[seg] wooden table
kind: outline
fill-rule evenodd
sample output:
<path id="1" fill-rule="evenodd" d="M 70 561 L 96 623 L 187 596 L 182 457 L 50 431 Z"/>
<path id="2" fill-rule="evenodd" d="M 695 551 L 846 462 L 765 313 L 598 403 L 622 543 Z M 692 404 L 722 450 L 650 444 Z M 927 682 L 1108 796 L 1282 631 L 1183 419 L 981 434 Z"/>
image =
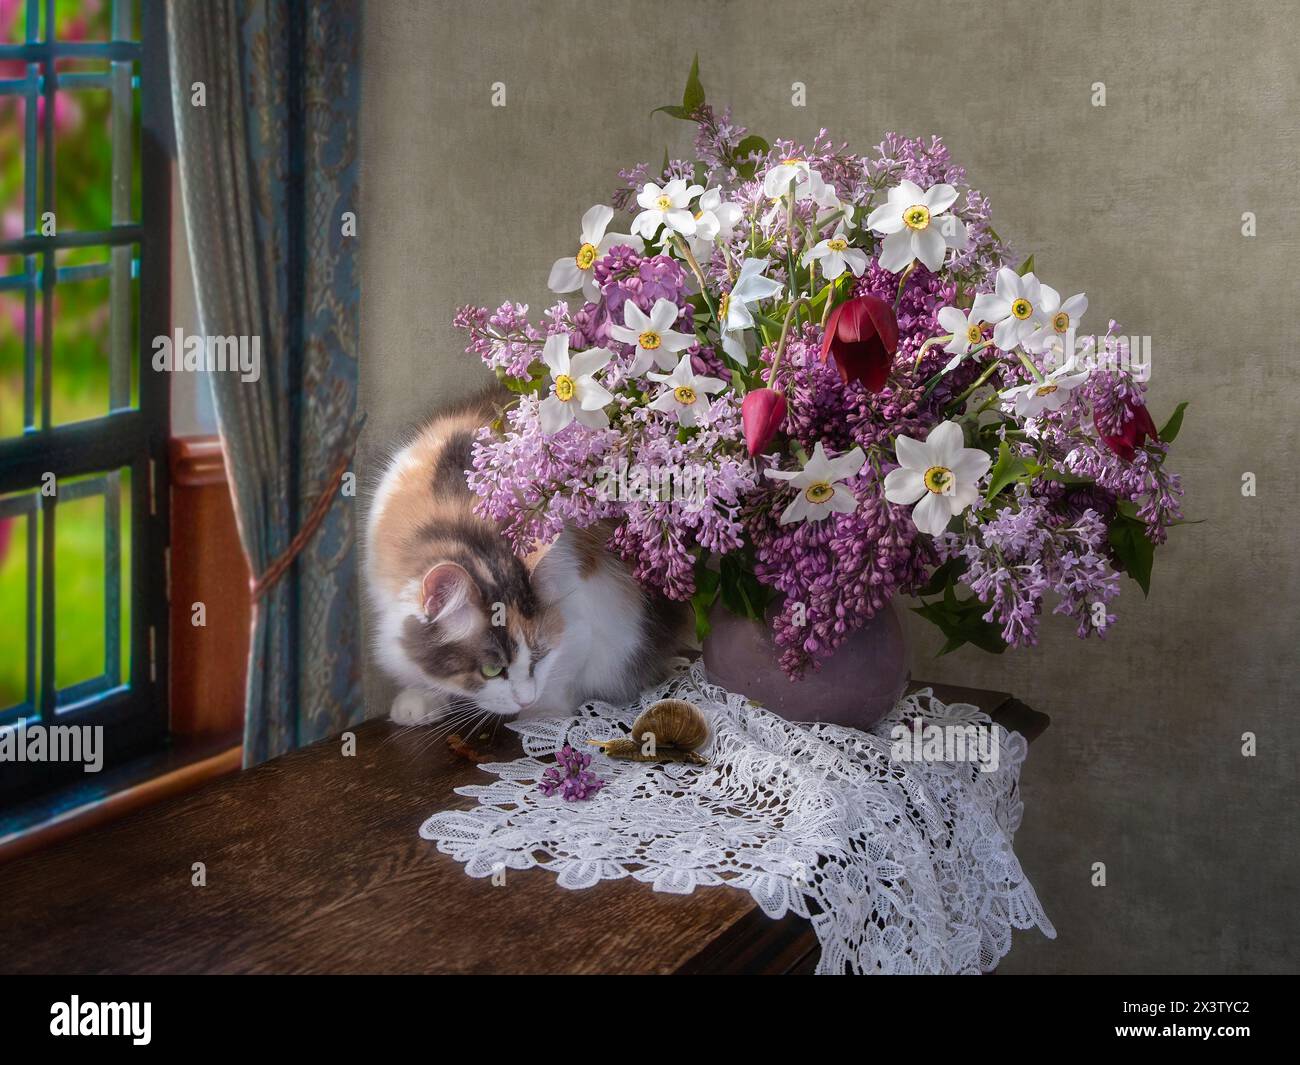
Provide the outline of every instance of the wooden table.
<path id="1" fill-rule="evenodd" d="M 565 891 L 543 870 L 510 871 L 504 886 L 466 876 L 461 865 L 417 835 L 421 823 L 437 809 L 475 805 L 451 789 L 491 778 L 420 733 L 376 720 L 356 728 L 357 756 L 343 758 L 338 740 L 319 743 L 132 815 L 105 827 L 0 867 L 0 971 L 15 973 L 205 973 L 210 972 L 589 973 L 811 972 L 818 944 L 804 919 L 768 920 L 746 893 L 724 887 L 698 890 L 691 896 L 662 895 L 631 879 L 608 881 L 586 891 Z M 976 703 L 1002 725 L 1034 738 L 1048 720 L 1004 693 L 934 686 L 940 699 Z M 520 755 L 518 737 L 504 729 L 482 751 L 501 761 Z M 193 886 L 195 863 L 203 863 L 207 886 Z"/>

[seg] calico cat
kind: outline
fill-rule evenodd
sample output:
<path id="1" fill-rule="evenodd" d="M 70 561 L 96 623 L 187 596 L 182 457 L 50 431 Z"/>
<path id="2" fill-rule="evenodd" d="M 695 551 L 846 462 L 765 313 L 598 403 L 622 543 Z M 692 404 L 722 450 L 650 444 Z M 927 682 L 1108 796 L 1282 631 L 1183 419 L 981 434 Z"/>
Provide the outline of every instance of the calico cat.
<path id="1" fill-rule="evenodd" d="M 378 662 L 400 685 L 435 697 L 434 718 L 441 709 L 470 707 L 503 717 L 571 714 L 587 698 L 622 703 L 665 676 L 669 658 L 690 641 L 684 607 L 645 591 L 604 544 L 606 529 L 567 530 L 553 543 L 520 560 L 495 525 L 475 515 L 466 477 L 474 434 L 496 414 L 501 396 L 495 390 L 433 417 L 386 465 L 370 507 L 365 535 L 367 590 L 375 621 L 375 648 Z M 393 718 L 410 724 L 422 700 L 400 701 Z"/>

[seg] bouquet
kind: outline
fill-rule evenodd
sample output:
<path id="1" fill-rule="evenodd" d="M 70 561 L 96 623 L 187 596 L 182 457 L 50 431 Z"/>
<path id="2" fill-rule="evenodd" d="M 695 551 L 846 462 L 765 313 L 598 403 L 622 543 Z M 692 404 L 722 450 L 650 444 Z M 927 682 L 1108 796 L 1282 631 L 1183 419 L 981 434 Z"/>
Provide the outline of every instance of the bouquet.
<path id="1" fill-rule="evenodd" d="M 497 522 L 521 555 L 573 524 L 613 523 L 609 543 L 647 587 L 693 604 L 701 638 L 715 604 L 771 625 L 782 668 L 793 679 L 816 665 L 898 593 L 919 597 L 918 613 L 943 630 L 943 654 L 967 643 L 992 652 L 1035 643 L 1044 610 L 1069 616 L 1081 638 L 1108 632 L 1123 573 L 1148 592 L 1154 549 L 1181 518 L 1179 477 L 1164 468 L 1186 404 L 1158 430 L 1144 400 L 1150 348 L 1109 320 L 1103 333 L 1083 333 L 1088 300 L 1039 279 L 1031 256 L 1019 262 L 991 225 L 991 209 L 938 137 L 910 139 L 890 133 L 868 156 L 821 133 L 808 145 L 762 139 L 706 104 L 696 61 L 681 104 L 659 109 L 696 125 L 695 158 L 621 171 L 622 187 L 580 217 L 573 247 L 551 267 L 548 287 L 562 298 L 534 323 L 525 304 L 460 309 L 456 323 L 514 400 L 476 441 L 469 476 L 480 515 Z"/>

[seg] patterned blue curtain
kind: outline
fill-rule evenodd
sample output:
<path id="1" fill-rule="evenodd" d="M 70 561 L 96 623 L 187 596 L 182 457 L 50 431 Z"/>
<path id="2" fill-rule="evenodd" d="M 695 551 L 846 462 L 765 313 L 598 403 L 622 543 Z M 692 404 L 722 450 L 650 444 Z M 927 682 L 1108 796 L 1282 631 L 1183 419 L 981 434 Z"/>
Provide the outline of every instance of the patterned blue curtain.
<path id="1" fill-rule="evenodd" d="M 357 206 L 361 0 L 171 0 L 168 9 L 173 101 L 186 226 L 204 335 L 260 337 L 261 379 L 249 384 L 233 373 L 213 372 L 214 401 L 242 539 L 258 588 L 249 658 L 245 739 L 246 766 L 339 731 L 363 717 L 354 495 L 339 486 L 355 442 L 359 308 L 356 240 L 346 218 Z"/>

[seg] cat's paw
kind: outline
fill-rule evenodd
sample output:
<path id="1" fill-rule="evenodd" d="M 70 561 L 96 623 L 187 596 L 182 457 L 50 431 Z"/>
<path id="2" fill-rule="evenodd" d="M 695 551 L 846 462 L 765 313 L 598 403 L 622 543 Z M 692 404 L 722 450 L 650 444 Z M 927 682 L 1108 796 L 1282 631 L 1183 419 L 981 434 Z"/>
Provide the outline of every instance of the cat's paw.
<path id="1" fill-rule="evenodd" d="M 444 713 L 446 706 L 445 702 L 432 693 L 416 689 L 405 689 L 396 696 L 390 710 L 390 719 L 395 723 L 401 725 L 414 725 L 429 724 L 438 720 Z"/>

